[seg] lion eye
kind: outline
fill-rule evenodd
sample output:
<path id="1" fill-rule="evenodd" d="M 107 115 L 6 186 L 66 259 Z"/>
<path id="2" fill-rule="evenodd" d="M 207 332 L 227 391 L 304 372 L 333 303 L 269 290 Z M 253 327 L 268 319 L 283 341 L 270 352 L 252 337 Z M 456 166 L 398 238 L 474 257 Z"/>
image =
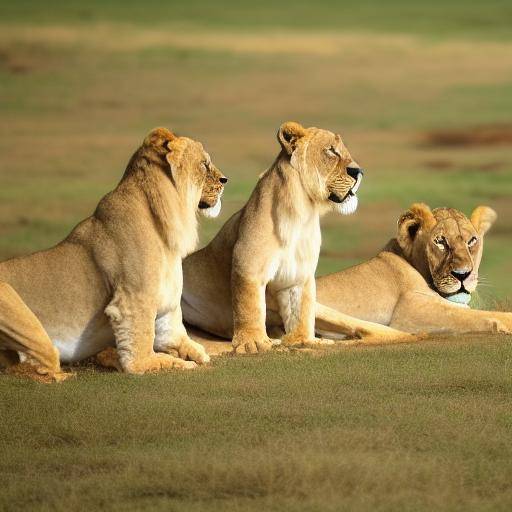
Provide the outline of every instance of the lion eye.
<path id="1" fill-rule="evenodd" d="M 446 240 L 444 237 L 440 237 L 435 239 L 434 238 L 434 243 L 441 251 L 445 251 L 448 247 L 448 245 Z"/>
<path id="2" fill-rule="evenodd" d="M 203 161 L 200 166 L 203 171 L 207 171 L 208 167 L 208 165 L 207 161 Z"/>
<path id="3" fill-rule="evenodd" d="M 338 158 L 339 156 L 334 146 L 332 146 L 326 149 L 326 153 L 331 157 Z"/>
<path id="4" fill-rule="evenodd" d="M 478 240 L 477 237 L 473 236 L 467 243 L 468 247 L 472 247 L 476 244 Z"/>

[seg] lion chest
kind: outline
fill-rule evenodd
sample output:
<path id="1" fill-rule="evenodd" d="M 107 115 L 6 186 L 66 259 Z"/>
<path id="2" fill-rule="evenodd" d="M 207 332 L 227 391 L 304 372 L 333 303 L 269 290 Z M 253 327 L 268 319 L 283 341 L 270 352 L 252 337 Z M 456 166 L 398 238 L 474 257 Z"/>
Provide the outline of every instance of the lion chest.
<path id="1" fill-rule="evenodd" d="M 289 232 L 286 239 L 280 249 L 272 260 L 268 270 L 268 286 L 275 291 L 303 284 L 310 276 L 314 275 L 318 261 L 321 241 L 320 230 L 319 226 L 310 226 L 306 225 L 302 229 Z"/>

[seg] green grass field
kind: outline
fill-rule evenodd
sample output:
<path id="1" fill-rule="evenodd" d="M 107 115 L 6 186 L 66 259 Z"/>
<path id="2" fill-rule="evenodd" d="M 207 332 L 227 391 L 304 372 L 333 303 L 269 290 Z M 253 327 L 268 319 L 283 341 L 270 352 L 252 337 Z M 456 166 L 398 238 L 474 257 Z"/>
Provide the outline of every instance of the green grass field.
<path id="1" fill-rule="evenodd" d="M 285 119 L 340 131 L 353 156 L 366 169 L 358 212 L 352 217 L 327 216 L 323 222 L 323 243 L 319 273 L 340 269 L 373 256 L 393 235 L 398 215 L 414 201 L 470 211 L 480 203 L 495 207 L 500 217 L 486 241 L 479 305 L 510 300 L 512 292 L 512 4 L 505 0 L 483 2 L 376 0 L 270 2 L 146 1 L 0 1 L 0 259 L 48 247 L 62 239 L 76 223 L 92 212 L 100 197 L 116 185 L 132 152 L 150 129 L 160 124 L 203 141 L 214 161 L 230 178 L 220 219 L 201 222 L 201 243 L 207 242 L 231 213 L 243 205 L 258 177 L 277 155 L 276 131 Z M 0 376 L 0 510 L 141 510 L 510 510 L 512 503 L 510 384 L 511 343 L 504 337 L 467 337 L 409 346 L 331 351 L 319 358 L 303 354 L 218 359 L 209 370 L 135 378 L 83 368 L 76 380 L 47 388 Z M 497 130 L 504 136 L 480 138 L 476 135 Z M 462 133 L 460 144 L 450 142 L 452 133 Z"/>
<path id="2" fill-rule="evenodd" d="M 512 502 L 512 415 L 510 407 L 512 345 L 503 338 L 484 341 L 470 338 L 459 342 L 433 342 L 412 346 L 332 351 L 320 358 L 302 353 L 217 359 L 212 368 L 137 378 L 118 374 L 83 371 L 78 379 L 53 387 L 4 378 L 0 380 L 0 472 L 2 479 L 0 510 L 207 510 L 324 511 L 395 510 L 508 511 Z"/>

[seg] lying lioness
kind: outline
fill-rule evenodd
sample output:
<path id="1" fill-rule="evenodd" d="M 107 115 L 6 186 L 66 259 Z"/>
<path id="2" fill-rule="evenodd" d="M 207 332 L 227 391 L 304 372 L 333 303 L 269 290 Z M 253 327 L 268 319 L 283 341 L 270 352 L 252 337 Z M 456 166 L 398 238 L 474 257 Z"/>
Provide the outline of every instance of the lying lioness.
<path id="1" fill-rule="evenodd" d="M 197 239 L 197 208 L 209 217 L 218 214 L 223 186 L 227 180 L 213 164 L 200 143 L 185 137 L 176 137 L 168 129 L 160 128 L 152 131 L 132 157 L 118 186 L 101 200 L 93 215 L 79 224 L 63 242 L 48 250 L 0 263 L 0 349 L 4 362 L 16 362 L 18 352 L 24 354 L 37 372 L 58 380 L 66 376 L 61 372 L 59 361 L 74 362 L 95 354 L 115 340 L 122 369 L 127 372 L 138 373 L 173 367 L 189 368 L 209 360 L 205 350 L 188 337 L 182 323 L 180 300 L 182 288 L 182 258 L 194 249 Z M 165 352 L 177 351 L 182 360 Z"/>
<path id="2" fill-rule="evenodd" d="M 185 320 L 190 324 L 218 336 L 231 339 L 236 352 L 255 352 L 267 350 L 273 345 L 266 332 L 284 326 L 283 344 L 307 346 L 322 343 L 315 335 L 315 307 L 316 299 L 314 274 L 317 264 L 321 242 L 319 218 L 321 214 L 331 209 L 346 215 L 354 212 L 357 206 L 357 192 L 362 176 L 361 168 L 351 157 L 340 136 L 329 131 L 316 128 L 305 128 L 296 123 L 286 122 L 279 128 L 278 139 L 282 149 L 274 163 L 261 177 L 247 204 L 227 222 L 209 245 L 186 258 L 184 262 L 184 289 L 182 307 Z M 338 313 L 336 317 L 338 329 L 349 335 L 372 336 L 379 339 L 411 339 L 410 335 L 379 325 L 366 322 Z"/>
<path id="3" fill-rule="evenodd" d="M 415 204 L 399 218 L 397 237 L 389 242 L 384 250 L 371 260 L 346 270 L 317 278 L 317 299 L 321 305 L 316 324 L 318 331 L 329 336 L 342 332 L 336 327 L 336 319 L 329 320 L 329 308 L 369 321 L 376 322 L 409 332 L 498 332 L 512 333 L 512 313 L 503 312 L 471 310 L 467 305 L 478 284 L 478 273 L 483 251 L 483 238 L 496 219 L 496 213 L 490 207 L 480 206 L 474 210 L 470 220 L 460 211 L 449 208 L 439 208 L 432 210 L 424 204 Z"/>

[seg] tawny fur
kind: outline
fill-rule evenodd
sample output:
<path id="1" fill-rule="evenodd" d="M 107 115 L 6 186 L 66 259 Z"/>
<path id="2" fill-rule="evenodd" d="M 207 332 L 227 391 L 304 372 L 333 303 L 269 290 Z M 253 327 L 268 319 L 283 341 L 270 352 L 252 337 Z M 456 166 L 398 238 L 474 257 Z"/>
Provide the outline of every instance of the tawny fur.
<path id="1" fill-rule="evenodd" d="M 452 281 L 451 271 L 469 260 L 472 270 L 466 285 L 473 292 L 478 283 L 478 273 L 483 251 L 483 238 L 496 219 L 496 214 L 490 207 L 480 206 L 474 210 L 470 221 L 462 212 L 449 208 L 439 208 L 433 211 L 425 204 L 415 204 L 399 218 L 397 237 L 391 240 L 383 251 L 370 260 L 354 267 L 316 279 L 317 297 L 315 327 L 316 332 L 331 337 L 346 336 L 352 318 L 357 317 L 352 336 L 358 337 L 357 344 L 377 344 L 419 340 L 423 337 L 398 337 L 386 332 L 375 331 L 376 322 L 384 329 L 398 329 L 412 333 L 466 333 L 471 332 L 512 333 L 512 314 L 507 312 L 479 311 L 455 305 L 444 298 L 434 283 L 445 283 L 449 285 Z M 212 318 L 219 319 L 222 312 L 216 310 L 214 316 L 210 317 L 211 310 L 203 309 L 204 303 L 198 301 L 194 312 L 185 313 L 186 320 L 206 330 L 215 324 L 215 337 L 197 328 L 188 329 L 193 338 L 205 346 L 211 355 L 231 351 L 231 344 L 220 339 L 224 334 Z M 445 236 L 451 249 L 442 259 L 426 247 L 441 233 Z M 187 287 L 188 277 L 194 273 L 197 252 L 185 259 L 185 282 L 184 295 L 190 297 Z M 267 309 L 267 325 L 277 325 L 280 320 L 272 309 Z M 474 235 L 479 239 L 470 249 L 466 244 Z M 194 281 L 195 299 L 199 297 L 200 283 Z M 204 311 L 205 317 L 199 316 L 199 311 Z"/>
<path id="2" fill-rule="evenodd" d="M 317 279 L 317 299 L 327 313 L 333 310 L 412 333 L 429 332 L 463 333 L 472 332 L 495 332 L 512 333 L 512 313 L 474 310 L 454 304 L 444 298 L 459 289 L 461 284 L 450 272 L 459 269 L 466 269 L 470 272 L 463 283 L 468 292 L 474 292 L 478 283 L 478 273 L 483 251 L 483 238 L 496 219 L 496 213 L 489 207 L 481 206 L 475 209 L 470 220 L 460 211 L 450 208 L 439 208 L 432 211 L 428 206 L 415 204 L 399 218 L 397 237 L 391 240 L 380 254 L 365 263 Z M 325 318 L 317 317 L 317 328 L 323 326 L 327 332 L 338 331 L 335 321 L 329 325 Z M 443 238 L 443 248 L 437 246 Z"/>
<path id="3" fill-rule="evenodd" d="M 348 210 L 343 209 L 354 197 L 350 192 L 357 189 L 360 180 L 348 175 L 347 168 L 359 169 L 339 136 L 329 131 L 316 128 L 305 128 L 297 123 L 289 122 L 283 124 L 277 135 L 282 149 L 272 166 L 262 175 L 246 205 L 227 222 L 209 245 L 184 259 L 184 290 L 182 305 L 185 321 L 207 332 L 221 337 L 232 338 L 233 347 L 238 352 L 256 352 L 269 350 L 273 343 L 266 333 L 284 327 L 285 334 L 281 340 L 285 345 L 308 346 L 331 342 L 315 338 L 315 321 L 316 299 L 314 273 L 317 265 L 321 241 L 319 219 L 329 208 L 350 214 L 356 203 L 352 203 Z M 338 313 L 337 322 L 343 322 L 345 334 L 359 336 L 375 336 L 410 340 L 411 336 L 380 325 L 373 325 Z"/>
<path id="4" fill-rule="evenodd" d="M 177 137 L 166 129 L 160 128 L 152 131 L 132 157 L 118 186 L 101 200 L 93 215 L 79 224 L 66 239 L 51 249 L 0 263 L 0 350 L 3 354 L 3 362 L 15 362 L 14 354 L 19 353 L 41 374 L 54 376 L 56 381 L 62 377 L 59 360 L 73 362 L 97 353 L 115 341 L 118 348 L 121 369 L 128 372 L 140 373 L 174 367 L 189 368 L 209 360 L 203 348 L 188 337 L 183 326 L 180 304 L 182 285 L 181 259 L 194 249 L 197 239 L 197 209 L 218 208 L 225 178 L 213 164 L 200 143 L 185 137 Z M 188 361 L 172 356 L 171 351 L 193 360 Z"/>

